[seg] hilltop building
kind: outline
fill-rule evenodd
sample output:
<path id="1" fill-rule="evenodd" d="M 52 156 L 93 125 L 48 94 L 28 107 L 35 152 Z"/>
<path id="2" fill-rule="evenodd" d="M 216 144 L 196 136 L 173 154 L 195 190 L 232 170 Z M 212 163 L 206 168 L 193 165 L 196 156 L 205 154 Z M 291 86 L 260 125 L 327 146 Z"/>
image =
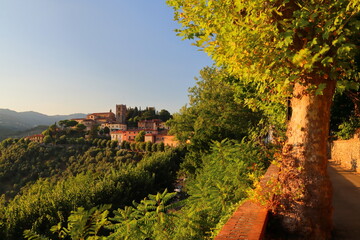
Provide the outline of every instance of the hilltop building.
<path id="1" fill-rule="evenodd" d="M 134 142 L 136 137 L 140 131 L 145 131 L 145 141 L 149 141 L 153 143 L 157 143 L 164 142 L 165 145 L 173 146 L 177 146 L 178 142 L 174 138 L 174 136 L 166 135 L 169 129 L 162 120 L 158 119 L 144 120 L 139 121 L 137 128 L 128 128 L 126 121 L 127 110 L 126 105 L 122 104 L 116 104 L 116 111 L 115 115 L 111 110 L 109 112 L 97 113 L 92 113 L 87 115 L 86 118 L 72 119 L 86 126 L 86 130 L 90 130 L 94 126 L 100 126 L 100 129 L 109 128 L 110 132 L 111 140 L 116 140 L 119 144 L 124 141 Z M 149 107 L 148 110 L 155 111 L 155 107 Z"/>
<path id="2" fill-rule="evenodd" d="M 143 120 L 138 122 L 138 128 L 141 129 L 156 129 L 160 128 L 160 123 L 161 123 L 163 122 L 159 119 L 153 119 L 151 120 Z"/>
<path id="3" fill-rule="evenodd" d="M 122 124 L 126 124 L 126 118 L 127 110 L 126 105 L 120 104 L 121 105 L 116 105 L 116 122 Z"/>
<path id="4" fill-rule="evenodd" d="M 84 124 L 85 125 L 87 130 L 90 130 L 93 126 L 98 125 L 107 124 L 111 124 L 116 123 L 116 117 L 114 113 L 113 113 L 111 109 L 109 112 L 97 113 L 92 113 L 87 115 L 86 118 L 71 119 L 75 121 L 76 121 L 80 124 Z"/>
<path id="5" fill-rule="evenodd" d="M 90 130 L 92 126 L 96 125 L 95 124 L 95 121 L 91 119 L 83 118 L 80 118 L 76 119 L 71 119 L 77 122 L 79 123 L 77 124 L 82 124 L 86 126 L 86 130 Z"/>
<path id="6" fill-rule="evenodd" d="M 179 145 L 179 143 L 175 138 L 175 136 L 164 134 L 152 134 L 150 133 L 145 135 L 145 142 L 149 141 L 152 143 L 159 143 L 163 142 L 165 144 L 163 145 L 171 146 L 175 147 Z"/>
<path id="7" fill-rule="evenodd" d="M 172 146 L 177 146 L 179 143 L 176 141 L 174 136 L 168 135 L 168 128 L 162 120 L 158 119 L 153 119 L 151 120 L 143 120 L 138 122 L 138 128 L 134 129 L 122 130 L 112 131 L 110 134 L 112 140 L 116 140 L 120 144 L 124 141 L 130 142 L 134 142 L 136 137 L 140 131 L 145 131 L 145 142 L 149 141 L 152 143 L 157 143 L 164 142 L 165 145 Z"/>
<path id="8" fill-rule="evenodd" d="M 99 124 L 102 123 L 111 123 L 116 122 L 116 118 L 114 113 L 110 110 L 109 112 L 100 113 L 96 113 L 88 114 L 86 118 L 94 121 Z"/>
<path id="9" fill-rule="evenodd" d="M 44 136 L 43 134 L 37 134 L 35 135 L 30 136 L 24 138 L 27 139 L 31 141 L 38 142 L 40 143 L 43 142 Z"/>
<path id="10" fill-rule="evenodd" d="M 100 125 L 100 129 L 105 129 L 103 128 L 107 127 L 111 130 L 109 131 L 126 130 L 128 129 L 127 124 L 115 123 L 104 123 Z"/>

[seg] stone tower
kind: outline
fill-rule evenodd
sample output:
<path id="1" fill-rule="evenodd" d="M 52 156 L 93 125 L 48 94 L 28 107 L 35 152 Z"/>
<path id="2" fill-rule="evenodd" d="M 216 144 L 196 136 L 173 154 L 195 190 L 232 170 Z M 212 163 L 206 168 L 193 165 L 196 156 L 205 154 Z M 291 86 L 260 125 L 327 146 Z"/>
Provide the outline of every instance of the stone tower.
<path id="1" fill-rule="evenodd" d="M 126 124 L 126 116 L 127 110 L 126 105 L 120 104 L 121 105 L 116 105 L 116 120 L 117 122 L 122 124 Z"/>

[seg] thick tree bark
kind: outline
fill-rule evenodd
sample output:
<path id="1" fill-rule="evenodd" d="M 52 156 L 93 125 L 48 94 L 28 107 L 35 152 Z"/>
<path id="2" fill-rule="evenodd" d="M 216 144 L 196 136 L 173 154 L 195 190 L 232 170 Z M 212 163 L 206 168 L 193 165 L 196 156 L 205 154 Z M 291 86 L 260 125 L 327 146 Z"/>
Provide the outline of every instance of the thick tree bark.
<path id="1" fill-rule="evenodd" d="M 294 92 L 291 101 L 292 115 L 288 124 L 287 136 L 287 140 L 283 150 L 279 179 L 281 185 L 282 193 L 278 197 L 278 207 L 275 215 L 280 217 L 283 228 L 290 235 L 297 239 L 330 239 L 332 224 L 332 209 L 331 202 L 332 194 L 330 181 L 327 174 L 327 141 L 329 130 L 330 109 L 335 88 L 336 81 L 328 81 L 309 76 L 304 82 L 310 82 L 315 85 L 322 83 L 326 83 L 326 87 L 323 91 L 323 95 L 317 95 L 313 92 L 308 91 L 306 86 L 296 83 L 294 87 Z"/>

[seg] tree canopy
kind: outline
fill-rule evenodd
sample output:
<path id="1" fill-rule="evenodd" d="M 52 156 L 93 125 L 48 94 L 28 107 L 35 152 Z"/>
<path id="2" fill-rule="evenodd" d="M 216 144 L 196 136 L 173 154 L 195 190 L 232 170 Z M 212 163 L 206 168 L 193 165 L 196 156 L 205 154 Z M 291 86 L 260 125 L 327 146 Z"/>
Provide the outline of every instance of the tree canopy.
<path id="1" fill-rule="evenodd" d="M 359 74 L 355 69 L 355 56 L 357 49 L 354 41 L 359 37 L 360 21 L 356 18 L 360 7 L 358 0 L 321 1 L 263 0 L 222 1 L 210 0 L 199 1 L 195 0 L 168 0 L 167 3 L 175 10 L 175 19 L 181 24 L 182 28 L 178 30 L 180 36 L 195 40 L 195 45 L 201 48 L 211 56 L 217 65 L 225 67 L 229 72 L 243 81 L 254 81 L 265 84 L 258 88 L 258 92 L 270 91 L 282 94 L 287 93 L 294 82 L 303 81 L 302 74 L 314 72 L 329 80 L 342 80 L 341 85 L 349 85 L 349 77 L 358 78 Z M 319 93 L 325 85 L 315 86 Z"/>
<path id="2" fill-rule="evenodd" d="M 293 111 L 288 122 L 287 139 L 283 148 L 279 178 L 282 192 L 278 197 L 277 215 L 286 231 L 304 239 L 326 239 L 330 237 L 331 221 L 331 188 L 326 170 L 327 160 L 326 143 L 329 131 L 330 109 L 335 88 L 342 90 L 349 88 L 359 88 L 359 69 L 356 61 L 359 48 L 360 23 L 359 18 L 360 2 L 356 0 L 340 0 L 336 1 L 324 0 L 301 1 L 291 0 L 226 0 L 222 1 L 212 0 L 168 0 L 167 3 L 175 10 L 175 19 L 182 25 L 178 32 L 184 39 L 193 39 L 195 45 L 207 52 L 218 66 L 222 67 L 231 75 L 236 77 L 241 83 L 251 83 L 256 85 L 256 93 L 272 101 L 284 102 L 287 98 Z M 236 81 L 233 85 L 240 85 Z"/>
<path id="3" fill-rule="evenodd" d="M 192 146 L 199 150 L 207 150 L 211 142 L 215 140 L 220 141 L 226 138 L 231 139 L 236 139 L 240 140 L 249 135 L 251 131 L 256 128 L 262 116 L 261 112 L 255 112 L 245 106 L 244 102 L 236 99 L 234 86 L 226 82 L 227 77 L 230 82 L 230 77 L 221 69 L 206 67 L 200 71 L 200 77 L 197 81 L 197 85 L 189 89 L 189 106 L 184 106 L 178 114 L 174 114 L 173 118 L 167 122 L 171 128 L 171 133 L 174 133 L 179 140 L 183 142 L 190 141 Z"/>

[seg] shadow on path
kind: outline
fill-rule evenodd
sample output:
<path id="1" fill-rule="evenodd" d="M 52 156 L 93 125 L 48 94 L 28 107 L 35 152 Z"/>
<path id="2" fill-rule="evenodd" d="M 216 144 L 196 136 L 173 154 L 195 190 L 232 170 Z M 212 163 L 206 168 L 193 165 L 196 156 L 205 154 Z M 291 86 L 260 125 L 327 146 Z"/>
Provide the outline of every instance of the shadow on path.
<path id="1" fill-rule="evenodd" d="M 337 165 L 330 162 L 328 169 L 329 176 L 331 180 L 333 188 L 333 223 L 334 227 L 333 232 L 333 240 L 353 240 L 360 239 L 360 176 L 348 170 L 346 170 Z"/>

